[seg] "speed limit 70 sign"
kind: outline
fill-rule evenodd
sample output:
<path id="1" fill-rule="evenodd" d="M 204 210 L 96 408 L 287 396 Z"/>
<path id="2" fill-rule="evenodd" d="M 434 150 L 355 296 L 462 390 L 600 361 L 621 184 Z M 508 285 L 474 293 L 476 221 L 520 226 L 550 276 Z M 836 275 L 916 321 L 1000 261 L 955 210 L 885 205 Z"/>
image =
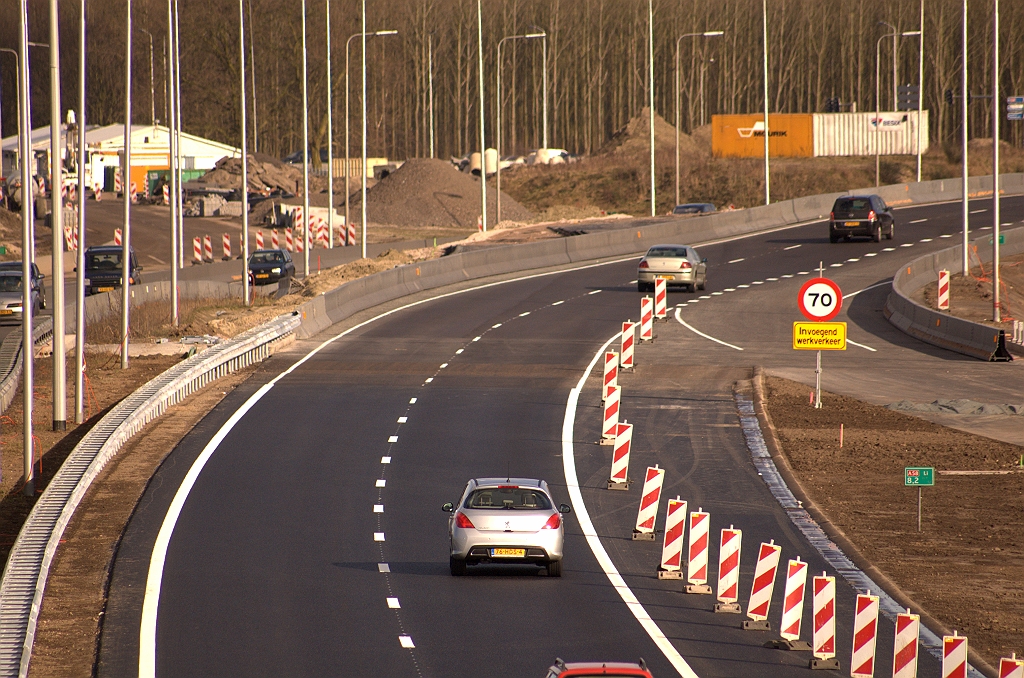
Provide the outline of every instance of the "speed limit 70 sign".
<path id="1" fill-rule="evenodd" d="M 823 277 L 817 277 L 807 281 L 800 290 L 798 297 L 798 303 L 800 311 L 810 321 L 828 321 L 837 316 L 841 309 L 842 303 L 842 294 L 837 284 L 831 280 Z"/>

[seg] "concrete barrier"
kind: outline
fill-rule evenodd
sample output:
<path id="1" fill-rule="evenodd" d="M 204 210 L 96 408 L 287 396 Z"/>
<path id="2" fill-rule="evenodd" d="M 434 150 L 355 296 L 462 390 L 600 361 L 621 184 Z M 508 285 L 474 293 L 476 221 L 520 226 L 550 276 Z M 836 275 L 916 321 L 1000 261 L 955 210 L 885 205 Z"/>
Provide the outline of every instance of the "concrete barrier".
<path id="1" fill-rule="evenodd" d="M 886 302 L 884 313 L 892 324 L 909 335 L 936 346 L 988 361 L 1006 361 L 1014 359 L 1008 351 L 1005 330 L 953 316 L 948 313 L 929 308 L 912 300 L 911 296 L 926 285 L 935 284 L 940 270 L 949 270 L 952 276 L 962 273 L 962 244 L 917 258 L 901 268 L 894 277 L 892 290 Z M 971 241 L 969 252 L 971 264 L 992 262 L 992 235 L 986 235 Z M 1024 252 L 1024 228 L 1016 228 L 1003 233 L 1002 255 L 1011 256 Z"/>

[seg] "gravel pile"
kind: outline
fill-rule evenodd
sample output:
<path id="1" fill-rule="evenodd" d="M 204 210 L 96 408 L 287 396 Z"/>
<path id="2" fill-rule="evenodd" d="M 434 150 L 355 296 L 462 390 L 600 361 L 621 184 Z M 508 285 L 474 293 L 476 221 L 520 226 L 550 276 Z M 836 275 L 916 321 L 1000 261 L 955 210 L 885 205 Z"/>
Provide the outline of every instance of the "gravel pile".
<path id="1" fill-rule="evenodd" d="M 411 227 L 444 226 L 475 227 L 480 213 L 480 189 L 479 178 L 461 173 L 447 160 L 417 158 L 408 160 L 397 170 L 381 180 L 367 192 L 368 220 L 377 223 Z M 506 194 L 502 193 L 502 221 L 525 222 L 535 218 L 532 213 Z M 489 218 L 493 220 L 496 208 L 495 191 L 489 185 L 487 194 Z M 352 202 L 358 210 L 358 194 Z"/>
<path id="2" fill-rule="evenodd" d="M 616 131 L 597 155 L 628 156 L 633 157 L 649 154 L 650 142 L 650 117 L 648 108 L 643 108 L 639 114 L 631 119 L 625 126 Z M 675 135 L 675 127 L 659 115 L 654 114 L 655 148 L 657 153 L 674 153 L 676 140 Z M 689 157 L 703 154 L 700 146 L 689 134 L 679 133 L 680 155 Z"/>
<path id="3" fill-rule="evenodd" d="M 297 181 L 301 186 L 302 170 L 300 166 L 287 164 L 274 157 L 260 153 L 248 155 L 248 185 L 251 190 L 275 190 L 279 189 L 290 192 L 296 192 Z M 222 188 L 239 188 L 241 180 L 241 159 L 225 157 L 220 160 L 213 169 L 204 174 L 198 181 Z"/>

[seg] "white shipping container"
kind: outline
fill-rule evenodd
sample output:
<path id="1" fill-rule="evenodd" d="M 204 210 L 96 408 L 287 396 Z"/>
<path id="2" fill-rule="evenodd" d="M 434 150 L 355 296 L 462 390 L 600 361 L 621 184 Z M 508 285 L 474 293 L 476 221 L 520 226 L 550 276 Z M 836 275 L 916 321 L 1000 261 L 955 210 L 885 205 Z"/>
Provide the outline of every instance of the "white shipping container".
<path id="1" fill-rule="evenodd" d="M 852 156 L 895 155 L 916 155 L 918 139 L 917 131 L 918 111 L 881 112 L 878 116 L 873 111 L 856 113 L 813 113 L 813 145 L 815 157 Z M 922 125 L 920 139 L 922 153 L 927 152 L 929 145 L 929 111 L 923 110 L 920 117 Z"/>

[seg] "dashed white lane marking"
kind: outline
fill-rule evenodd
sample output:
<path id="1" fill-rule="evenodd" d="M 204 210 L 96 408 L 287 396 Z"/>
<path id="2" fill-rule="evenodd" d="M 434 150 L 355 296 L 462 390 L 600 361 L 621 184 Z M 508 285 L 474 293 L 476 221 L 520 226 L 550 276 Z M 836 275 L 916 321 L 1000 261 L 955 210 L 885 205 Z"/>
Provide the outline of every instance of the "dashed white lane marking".
<path id="1" fill-rule="evenodd" d="M 983 213 L 988 211 L 986 207 L 982 209 L 972 210 L 968 213 L 972 214 L 976 214 Z"/>
<path id="2" fill-rule="evenodd" d="M 409 404 L 414 404 L 417 402 L 417 398 L 415 397 L 414 397 L 409 400 Z"/>
<path id="3" fill-rule="evenodd" d="M 402 648 L 411 649 L 416 648 L 410 635 L 400 635 L 399 640 Z"/>
<path id="4" fill-rule="evenodd" d="M 841 267 L 844 265 L 841 263 L 834 263 L 829 266 L 833 268 L 839 267 Z"/>
<path id="5" fill-rule="evenodd" d="M 389 436 L 388 441 L 390 443 L 394 443 L 398 442 L 398 436 Z"/>
<path id="6" fill-rule="evenodd" d="M 1011 226 L 1012 224 L 1012 222 L 1004 222 L 1006 223 L 1001 223 L 1001 226 Z"/>
<path id="7" fill-rule="evenodd" d="M 868 287 L 852 292 L 843 296 L 843 300 L 851 298 L 863 292 L 883 286 L 887 285 L 891 285 L 893 279 L 888 279 L 888 280 L 868 286 Z"/>
<path id="8" fill-rule="evenodd" d="M 990 226 L 986 226 L 988 227 L 983 227 L 980 229 L 978 230 L 990 230 L 993 228 Z"/>
<path id="9" fill-rule="evenodd" d="M 384 505 L 380 504 L 374 504 L 373 507 L 373 513 L 377 514 L 378 513 L 383 513 L 384 511 Z"/>
<path id="10" fill-rule="evenodd" d="M 910 247 L 914 246 L 914 243 L 905 243 L 900 245 L 901 249 L 903 247 Z"/>
<path id="11" fill-rule="evenodd" d="M 375 485 L 375 487 L 379 488 L 383 488 L 386 487 L 386 479 L 377 479 Z"/>
<path id="12" fill-rule="evenodd" d="M 698 335 L 722 345 L 739 351 L 743 351 L 743 348 L 733 345 L 701 332 L 684 321 L 682 320 L 679 309 L 677 309 L 674 316 L 677 321 L 686 328 Z"/>
<path id="13" fill-rule="evenodd" d="M 588 293 L 588 295 L 593 295 L 602 292 L 601 288 L 596 290 L 594 290 Z"/>
<path id="14" fill-rule="evenodd" d="M 736 291 L 736 288 L 727 288 L 723 291 L 726 292 L 732 292 Z"/>
<path id="15" fill-rule="evenodd" d="M 390 456 L 382 456 L 380 464 L 390 464 L 391 462 L 392 457 Z"/>
<path id="16" fill-rule="evenodd" d="M 927 218 L 923 218 L 921 219 L 913 220 L 908 223 L 912 224 L 923 223 L 928 221 L 928 219 Z"/>
<path id="17" fill-rule="evenodd" d="M 794 277 L 794 275 L 792 274 L 785 274 L 781 276 L 784 279 L 789 279 Z"/>
<path id="18" fill-rule="evenodd" d="M 732 264 L 741 262 L 745 260 L 745 258 L 739 258 L 727 262 L 728 264 Z"/>
<path id="19" fill-rule="evenodd" d="M 763 281 L 753 281 L 752 285 L 762 285 L 763 283 Z"/>
<path id="20" fill-rule="evenodd" d="M 430 383 L 433 381 L 433 377 L 430 377 L 425 380 L 425 383 Z"/>
<path id="21" fill-rule="evenodd" d="M 633 280 L 626 283 L 630 285 L 638 283 L 637 282 L 637 280 Z"/>
<path id="22" fill-rule="evenodd" d="M 493 324 L 491 329 L 496 329 L 501 327 L 502 325 L 502 323 L 498 323 L 494 325 Z"/>
<path id="23" fill-rule="evenodd" d="M 884 252 L 888 252 L 895 251 L 896 248 L 891 247 L 887 247 L 882 250 Z"/>
<path id="24" fill-rule="evenodd" d="M 766 278 L 766 281 L 770 281 L 775 282 L 773 281 L 778 281 L 778 278 L 772 277 L 768 277 L 770 278 Z"/>
<path id="25" fill-rule="evenodd" d="M 385 542 L 385 532 L 374 532 L 373 535 L 374 542 Z"/>
<path id="26" fill-rule="evenodd" d="M 876 352 L 878 350 L 866 345 L 860 344 L 849 339 L 847 339 L 847 343 L 867 350 L 872 352 Z"/>
<path id="27" fill-rule="evenodd" d="M 398 597 L 386 597 L 388 608 L 393 609 L 400 609 L 401 607 Z"/>
<path id="28" fill-rule="evenodd" d="M 802 244 L 797 244 L 787 247 L 783 248 L 784 251 L 792 250 L 798 248 L 802 246 Z"/>
<path id="29" fill-rule="evenodd" d="M 668 639 L 633 593 L 613 563 L 602 543 L 592 522 L 581 492 L 576 470 L 573 445 L 575 416 L 579 396 L 584 384 L 604 352 L 620 335 L 614 335 L 597 352 L 577 384 L 569 393 L 562 430 L 563 469 L 570 498 L 575 509 L 574 514 L 599 565 L 627 607 L 682 678 L 697 678 L 697 675 Z"/>
<path id="30" fill-rule="evenodd" d="M 851 258 L 847 260 L 846 259 L 846 263 L 854 263 L 859 261 L 859 258 Z"/>
<path id="31" fill-rule="evenodd" d="M 743 289 L 749 288 L 751 286 L 748 284 L 741 284 L 736 287 Z"/>
<path id="32" fill-rule="evenodd" d="M 459 355 L 463 353 L 465 349 L 464 348 L 460 348 L 454 353 L 457 355 Z"/>
<path id="33" fill-rule="evenodd" d="M 805 275 L 809 275 L 810 272 L 808 271 L 801 271 L 797 274 L 802 276 Z"/>
<path id="34" fill-rule="evenodd" d="M 383 573 L 390 573 L 390 567 L 388 563 L 378 563 L 378 572 Z"/>
<path id="35" fill-rule="evenodd" d="M 699 302 L 701 300 L 699 299 L 692 299 L 688 302 L 685 303 L 690 304 L 695 304 Z"/>
<path id="36" fill-rule="evenodd" d="M 925 243 L 932 242 L 932 239 L 930 238 L 925 238 L 918 241 L 921 243 Z"/>
<path id="37" fill-rule="evenodd" d="M 398 418 L 397 423 L 403 424 L 408 422 L 408 418 L 407 416 L 403 416 Z"/>
<path id="38" fill-rule="evenodd" d="M 715 291 L 717 292 L 712 292 L 712 295 L 715 296 L 719 296 L 723 295 L 723 292 L 719 292 Z"/>
<path id="39" fill-rule="evenodd" d="M 877 256 L 878 253 L 867 253 L 862 256 L 866 257 L 873 257 Z"/>
<path id="40" fill-rule="evenodd" d="M 527 311 L 520 314 L 519 313 L 519 317 L 525 317 L 531 314 L 531 312 L 529 311 Z"/>
<path id="41" fill-rule="evenodd" d="M 560 300 L 551 304 L 553 306 L 555 306 L 560 305 L 564 303 L 564 300 Z"/>
<path id="42" fill-rule="evenodd" d="M 442 363 L 439 368 L 442 369 L 444 369 L 450 364 L 446 362 L 447 363 Z"/>
<path id="43" fill-rule="evenodd" d="M 710 295 L 702 295 L 702 296 L 698 298 L 702 299 L 709 299 L 711 298 Z"/>
<path id="44" fill-rule="evenodd" d="M 943 234 L 938 237 L 942 238 L 948 238 L 952 237 L 952 234 Z"/>

